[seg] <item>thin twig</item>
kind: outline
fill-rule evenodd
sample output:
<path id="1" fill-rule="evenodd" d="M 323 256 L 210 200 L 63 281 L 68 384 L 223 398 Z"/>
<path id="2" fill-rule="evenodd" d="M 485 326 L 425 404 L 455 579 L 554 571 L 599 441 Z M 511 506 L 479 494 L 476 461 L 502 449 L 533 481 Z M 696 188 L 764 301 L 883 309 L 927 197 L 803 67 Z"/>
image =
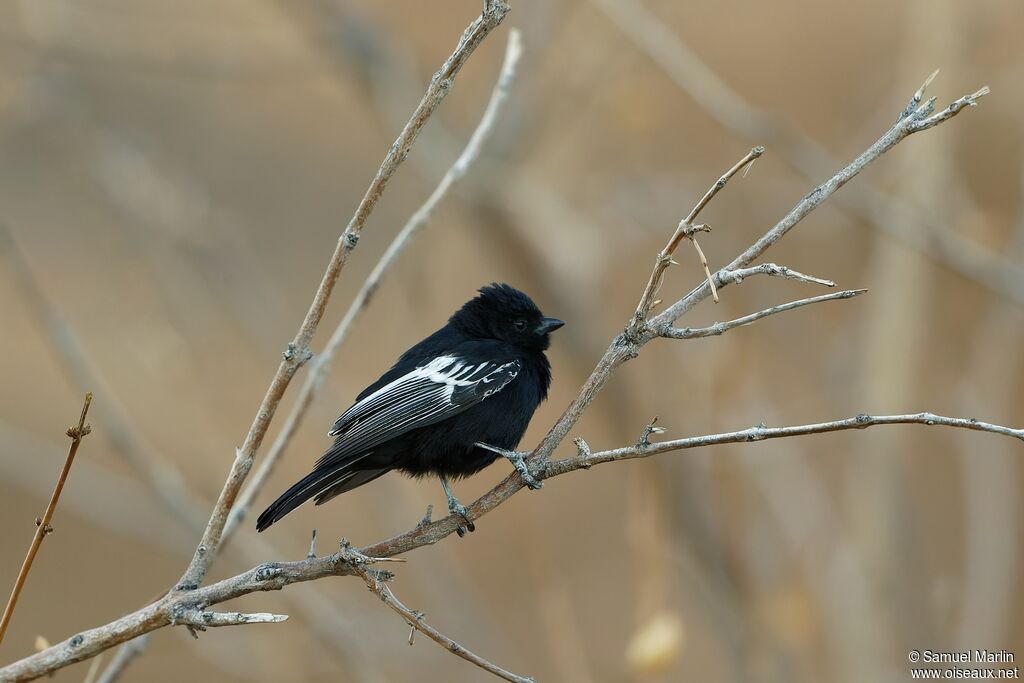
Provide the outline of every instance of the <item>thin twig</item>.
<path id="1" fill-rule="evenodd" d="M 727 331 L 750 324 L 766 317 L 812 304 L 829 301 L 848 299 L 866 293 L 866 288 L 856 290 L 846 290 L 830 294 L 807 298 L 778 305 L 732 320 L 724 322 L 717 322 L 710 326 L 698 328 L 679 328 L 671 327 L 665 330 L 662 336 L 675 339 L 688 339 L 701 338 L 720 335 Z"/>
<path id="2" fill-rule="evenodd" d="M 349 559 L 355 573 L 363 579 L 370 591 L 375 593 L 388 607 L 404 618 L 411 629 L 420 631 L 450 652 L 503 679 L 515 683 L 534 683 L 534 679 L 510 672 L 474 653 L 428 624 L 423 613 L 410 609 L 397 598 L 387 585 L 366 568 L 358 557 Z M 413 644 L 412 633 L 410 631 L 409 642 Z"/>
<path id="3" fill-rule="evenodd" d="M 710 270 L 707 259 L 697 240 L 695 234 L 691 234 L 689 238 L 695 249 L 705 274 L 706 280 L 710 286 L 712 298 L 715 303 L 718 303 L 719 299 L 716 286 Z"/>
<path id="4" fill-rule="evenodd" d="M 577 469 L 603 463 L 645 457 L 674 451 L 732 443 L 741 443 L 857 429 L 863 429 L 876 426 L 902 424 L 918 424 L 930 426 L 943 426 L 984 432 L 1011 437 L 1024 441 L 1024 428 L 1016 429 L 968 418 L 948 417 L 926 412 L 921 413 L 874 416 L 863 414 L 848 418 L 827 422 L 781 427 L 768 427 L 763 424 L 743 430 L 685 438 L 591 453 L 585 456 L 578 455 L 549 463 L 547 477 L 557 476 Z"/>
<path id="5" fill-rule="evenodd" d="M 822 285 L 828 287 L 835 287 L 835 281 L 809 276 L 789 268 L 772 263 L 765 263 L 754 267 L 720 271 L 715 275 L 719 286 L 734 283 L 739 284 L 747 277 L 755 275 L 766 275 Z"/>
<path id="6" fill-rule="evenodd" d="M 708 231 L 707 226 L 694 227 L 694 222 L 700 213 L 733 176 L 764 153 L 764 147 L 755 147 L 715 182 L 692 209 L 688 215 L 681 220 L 665 247 L 656 257 L 656 262 L 628 329 L 628 336 L 635 337 L 639 334 L 653 305 L 654 299 L 661 285 L 666 269 L 675 262 L 672 257 L 682 239 L 687 238 L 693 240 L 694 232 L 698 230 Z M 695 246 L 706 270 L 707 266 L 703 253 L 694 241 Z M 713 289 L 714 285 L 708 271 L 708 281 Z"/>
<path id="7" fill-rule="evenodd" d="M 265 613 L 219 612 L 208 612 L 199 607 L 175 613 L 175 623 L 194 627 L 200 630 L 204 630 L 208 627 L 216 627 L 242 625 L 257 623 L 278 623 L 288 620 L 288 615 Z"/>
<path id="8" fill-rule="evenodd" d="M 276 465 L 293 438 L 330 370 L 331 362 L 348 335 L 356 320 L 370 303 L 382 281 L 417 233 L 428 225 L 434 212 L 454 184 L 463 178 L 480 155 L 483 145 L 493 131 L 500 112 L 507 98 L 523 50 L 519 31 L 514 29 L 510 32 L 503 64 L 499 77 L 480 121 L 464 149 L 428 198 L 409 219 L 390 244 L 365 281 L 323 350 L 312 363 L 305 381 L 284 425 L 247 485 L 238 498 L 225 527 L 222 543 L 226 543 L 243 521 Z"/>
<path id="9" fill-rule="evenodd" d="M 20 570 L 0 621 L 0 642 L 2 642 L 13 614 L 14 609 L 40 547 L 44 538 L 53 531 L 51 524 L 58 502 L 82 439 L 91 432 L 91 427 L 85 422 L 92 399 L 92 393 L 86 393 L 78 424 L 69 428 L 66 433 L 72 440 L 65 463 L 56 483 L 48 504 L 42 517 L 36 519 L 36 531 Z"/>
<path id="10" fill-rule="evenodd" d="M 114 683 L 122 674 L 131 662 L 145 652 L 151 635 L 147 634 L 127 642 L 118 649 L 110 663 L 95 683 Z"/>
<path id="11" fill-rule="evenodd" d="M 97 677 L 100 673 L 100 667 L 102 664 L 104 659 L 104 655 L 100 654 L 90 662 L 90 665 L 83 680 L 83 683 L 96 683 Z"/>

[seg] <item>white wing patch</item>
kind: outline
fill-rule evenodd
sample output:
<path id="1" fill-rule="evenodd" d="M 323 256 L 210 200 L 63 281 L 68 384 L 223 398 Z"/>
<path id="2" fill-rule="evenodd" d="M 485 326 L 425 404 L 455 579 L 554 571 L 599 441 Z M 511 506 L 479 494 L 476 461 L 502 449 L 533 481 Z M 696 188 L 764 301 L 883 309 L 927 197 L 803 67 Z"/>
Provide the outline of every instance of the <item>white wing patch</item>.
<path id="1" fill-rule="evenodd" d="M 347 410 L 336 422 L 329 435 L 338 438 L 336 445 L 321 460 L 333 459 L 344 454 L 355 454 L 416 428 L 435 423 L 472 406 L 501 390 L 518 375 L 521 366 L 517 360 L 498 365 L 494 362 L 470 363 L 454 355 L 445 355 L 416 368 L 365 397 Z"/>

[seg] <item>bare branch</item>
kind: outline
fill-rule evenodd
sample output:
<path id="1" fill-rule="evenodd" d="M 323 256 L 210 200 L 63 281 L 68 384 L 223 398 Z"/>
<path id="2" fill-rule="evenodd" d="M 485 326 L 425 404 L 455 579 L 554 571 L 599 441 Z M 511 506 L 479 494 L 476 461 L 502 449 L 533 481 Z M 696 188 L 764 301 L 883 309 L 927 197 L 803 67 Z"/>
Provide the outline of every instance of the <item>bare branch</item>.
<path id="1" fill-rule="evenodd" d="M 688 215 L 681 220 L 665 247 L 657 256 L 655 265 L 626 333 L 633 338 L 639 334 L 650 311 L 663 279 L 665 270 L 675 262 L 672 257 L 682 239 L 687 238 L 693 240 L 694 232 L 698 230 L 707 231 L 707 226 L 695 227 L 693 223 L 700 213 L 733 176 L 764 153 L 764 147 L 755 147 L 715 182 L 693 208 Z M 706 270 L 708 262 L 694 239 L 695 246 Z M 715 288 L 708 272 L 709 287 Z"/>
<path id="2" fill-rule="evenodd" d="M 711 290 L 711 294 L 714 302 L 717 303 L 719 299 L 716 286 L 705 255 L 698 242 L 695 235 L 691 233 L 689 238 L 697 254 L 705 274 L 706 280 Z"/>
<path id="3" fill-rule="evenodd" d="M 740 283 L 747 277 L 754 275 L 767 275 L 822 285 L 828 287 L 834 287 L 836 282 L 803 274 L 790 268 L 772 263 L 765 263 L 754 267 L 720 271 L 716 275 L 719 287 L 732 283 Z"/>
<path id="4" fill-rule="evenodd" d="M 758 108 L 710 68 L 677 34 L 642 3 L 635 0 L 592 0 L 641 52 L 645 54 L 681 89 L 723 126 L 745 139 L 768 145 L 796 171 L 812 182 L 837 165 L 837 160 L 818 143 L 771 113 Z M 860 183 L 850 195 L 840 195 L 835 202 L 844 210 L 873 225 L 883 232 L 1020 306 L 1024 304 L 1024 269 L 1012 260 L 952 230 L 939 220 L 924 214 L 921 210 L 880 190 L 869 181 Z M 962 106 L 930 124 L 938 123 L 958 113 Z M 922 94 L 935 76 L 934 72 L 918 92 Z M 980 91 L 969 97 L 975 99 L 986 93 Z"/>
<path id="5" fill-rule="evenodd" d="M 908 115 L 901 115 L 898 121 L 880 138 L 858 157 L 799 201 L 778 223 L 721 271 L 734 271 L 748 266 L 798 223 L 870 164 L 910 135 L 950 119 L 965 108 L 967 103 L 956 107 L 955 103 L 942 113 L 942 117 L 923 128 L 917 126 L 925 121 L 931 121 L 929 107 L 924 105 Z M 711 293 L 706 281 L 649 322 L 650 328 L 659 334 Z M 962 98 L 958 102 L 976 99 L 975 94 Z M 716 279 L 722 287 L 726 284 L 716 274 Z"/>
<path id="6" fill-rule="evenodd" d="M 424 614 L 409 608 L 398 599 L 387 585 L 365 567 L 358 554 L 343 548 L 343 553 L 350 553 L 349 562 L 356 574 L 362 578 L 371 592 L 373 592 L 390 608 L 405 619 L 406 623 L 413 629 L 419 631 L 452 653 L 505 680 L 515 683 L 533 683 L 534 679 L 515 674 L 500 667 L 472 652 L 426 623 Z M 413 644 L 411 633 L 409 643 Z"/>
<path id="7" fill-rule="evenodd" d="M 176 613 L 174 619 L 175 624 L 181 624 L 194 627 L 200 630 L 204 630 L 208 627 L 215 627 L 241 625 L 257 623 L 279 623 L 287 620 L 289 616 L 285 615 L 267 613 L 215 612 L 208 612 L 198 608 L 193 608 Z"/>
<path id="8" fill-rule="evenodd" d="M 863 429 L 875 426 L 901 424 L 934 425 L 986 432 L 1015 438 L 1024 441 L 1024 428 L 1016 429 L 980 421 L 972 418 L 960 418 L 937 415 L 929 412 L 911 414 L 874 416 L 863 414 L 835 421 L 783 427 L 768 427 L 763 424 L 739 431 L 691 437 L 643 445 L 631 446 L 567 458 L 549 463 L 547 477 L 557 476 L 577 469 L 603 463 L 645 457 L 674 451 L 732 443 L 741 443 L 857 429 Z"/>
<path id="9" fill-rule="evenodd" d="M 724 322 L 717 322 L 710 326 L 699 328 L 679 328 L 671 327 L 666 330 L 662 336 L 675 339 L 688 339 L 701 338 L 720 335 L 727 331 L 750 324 L 766 317 L 812 304 L 829 301 L 848 299 L 866 293 L 866 288 L 856 290 L 846 290 L 830 294 L 798 300 L 775 306 L 732 320 Z"/>
<path id="10" fill-rule="evenodd" d="M 72 440 L 65 463 L 60 473 L 43 516 L 36 519 L 36 530 L 28 551 L 19 572 L 0 621 L 0 641 L 1 643 L 9 624 L 22 589 L 44 538 L 53 531 L 51 524 L 55 511 L 79 446 L 83 438 L 91 432 L 91 427 L 85 422 L 92 399 L 92 392 L 85 395 L 79 422 L 67 430 L 67 434 Z"/>
<path id="11" fill-rule="evenodd" d="M 977 107 L 977 100 L 991 93 L 989 86 L 985 86 L 974 93 L 964 96 L 950 104 L 947 108 L 931 116 L 927 116 L 932 110 L 935 98 L 931 99 L 924 107 L 923 111 L 927 118 L 919 120 L 912 125 L 913 132 L 921 131 L 943 122 L 956 115 L 965 107 Z M 927 86 L 928 82 L 922 88 Z"/>
<path id="12" fill-rule="evenodd" d="M 356 320 L 369 304 L 384 278 L 416 234 L 428 225 L 433 213 L 455 183 L 462 179 L 479 156 L 485 142 L 493 131 L 499 114 L 507 98 L 523 50 L 519 31 L 514 29 L 510 32 L 503 64 L 499 77 L 480 121 L 464 149 L 428 198 L 409 219 L 385 251 L 362 286 L 322 352 L 314 361 L 292 409 L 271 448 L 254 473 L 252 479 L 240 495 L 228 519 L 224 532 L 224 544 L 233 535 L 251 508 L 255 498 L 261 490 L 298 429 L 330 369 L 331 362 L 348 335 Z"/>

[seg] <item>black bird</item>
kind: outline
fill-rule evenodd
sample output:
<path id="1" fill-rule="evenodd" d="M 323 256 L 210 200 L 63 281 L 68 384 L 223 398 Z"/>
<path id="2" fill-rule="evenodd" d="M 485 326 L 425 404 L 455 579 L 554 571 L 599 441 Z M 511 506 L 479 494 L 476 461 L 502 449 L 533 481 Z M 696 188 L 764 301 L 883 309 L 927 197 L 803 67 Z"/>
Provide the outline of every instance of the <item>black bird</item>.
<path id="1" fill-rule="evenodd" d="M 473 475 L 503 456 L 510 459 L 531 489 L 540 487 L 515 449 L 538 405 L 546 398 L 551 379 L 550 365 L 544 352 L 550 346 L 549 333 L 563 326 L 562 320 L 544 316 L 529 296 L 507 284 L 488 285 L 450 317 L 446 325 L 406 351 L 388 372 L 358 395 L 355 403 L 338 418 L 328 435 L 336 438 L 333 444 L 316 463 L 313 471 L 285 492 L 258 517 L 257 528 L 261 532 L 312 497 L 318 505 L 369 482 L 395 468 L 417 478 L 432 474 L 440 478 L 451 512 L 461 514 L 471 532 L 474 528 L 463 505 L 452 494 L 448 480 Z"/>

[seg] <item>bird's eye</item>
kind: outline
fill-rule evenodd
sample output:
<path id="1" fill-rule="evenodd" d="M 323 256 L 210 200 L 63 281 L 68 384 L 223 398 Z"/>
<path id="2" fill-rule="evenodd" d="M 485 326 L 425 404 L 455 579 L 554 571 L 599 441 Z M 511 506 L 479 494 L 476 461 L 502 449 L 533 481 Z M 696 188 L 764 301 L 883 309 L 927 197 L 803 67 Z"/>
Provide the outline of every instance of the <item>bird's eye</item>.
<path id="1" fill-rule="evenodd" d="M 512 324 L 516 331 L 521 332 L 525 330 L 527 324 L 525 319 L 520 318 L 513 320 Z"/>

